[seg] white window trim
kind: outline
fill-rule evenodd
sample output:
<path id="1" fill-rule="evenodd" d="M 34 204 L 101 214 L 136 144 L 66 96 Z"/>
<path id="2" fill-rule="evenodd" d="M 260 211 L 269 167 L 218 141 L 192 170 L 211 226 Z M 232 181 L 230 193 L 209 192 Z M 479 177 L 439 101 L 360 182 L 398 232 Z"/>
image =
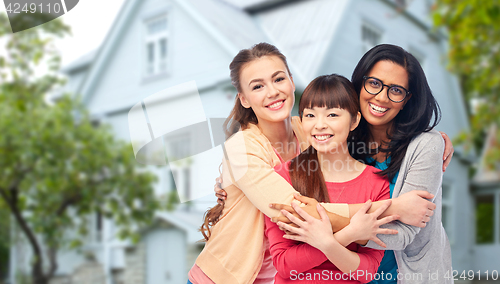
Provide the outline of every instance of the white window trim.
<path id="1" fill-rule="evenodd" d="M 384 34 L 382 29 L 378 27 L 369 21 L 363 20 L 361 26 L 360 33 L 360 37 L 362 49 L 363 54 L 375 46 L 383 42 L 384 42 L 383 37 Z M 369 43 L 364 39 L 363 38 L 363 29 L 365 28 L 379 35 L 379 41 L 373 45 L 371 44 L 373 43 Z"/>
<path id="2" fill-rule="evenodd" d="M 144 17 L 142 23 L 142 38 L 140 43 L 141 45 L 141 58 L 142 76 L 145 81 L 148 81 L 153 79 L 164 78 L 171 73 L 171 66 L 172 62 L 171 57 L 171 46 L 172 38 L 171 34 L 172 14 L 170 9 L 163 9 L 162 11 L 151 16 Z M 157 34 L 151 35 L 148 34 L 148 24 L 154 21 L 161 20 L 159 19 L 165 18 L 167 22 L 166 30 Z M 160 52 L 159 41 L 162 39 L 166 39 L 166 55 L 164 63 L 166 65 L 164 70 L 160 70 Z M 148 68 L 148 43 L 154 43 L 154 65 L 152 73 L 149 73 Z"/>
<path id="3" fill-rule="evenodd" d="M 183 197 L 188 198 L 193 188 L 185 189 L 186 182 L 185 169 L 191 167 L 191 165 L 183 163 L 171 162 L 173 163 L 169 163 L 172 174 L 171 178 L 174 179 L 174 171 L 177 178 L 177 180 L 173 180 L 178 194 L 188 194 Z M 193 144 L 194 142 L 190 133 L 180 134 L 174 138 L 181 139 L 186 139 L 190 149 L 193 149 Z M 193 183 L 192 180 L 192 173 L 190 173 L 188 178 L 190 179 L 189 182 L 192 188 Z M 170 147 L 168 153 L 173 151 L 171 143 L 167 143 L 166 147 Z M 168 138 L 172 140 L 172 137 Z"/>
<path id="4" fill-rule="evenodd" d="M 474 205 L 473 209 L 474 215 L 474 233 L 473 244 L 476 246 L 489 246 L 496 245 L 500 244 L 500 189 L 486 189 L 488 190 L 483 190 L 479 193 L 476 193 L 473 195 L 474 199 Z M 493 221 L 494 227 L 494 232 L 493 243 L 478 244 L 476 240 L 476 203 L 475 199 L 479 196 L 484 196 L 487 195 L 493 195 L 494 215 Z"/>
<path id="5" fill-rule="evenodd" d="M 453 245 L 454 241 L 455 229 L 455 211 L 454 202 L 455 190 L 453 182 L 447 180 L 443 180 L 442 185 L 442 190 L 445 186 L 448 187 L 448 199 L 445 199 L 442 191 L 442 195 L 442 207 L 447 207 L 448 209 L 448 213 L 446 223 L 448 227 L 448 231 L 446 231 L 450 244 L 451 245 Z"/>

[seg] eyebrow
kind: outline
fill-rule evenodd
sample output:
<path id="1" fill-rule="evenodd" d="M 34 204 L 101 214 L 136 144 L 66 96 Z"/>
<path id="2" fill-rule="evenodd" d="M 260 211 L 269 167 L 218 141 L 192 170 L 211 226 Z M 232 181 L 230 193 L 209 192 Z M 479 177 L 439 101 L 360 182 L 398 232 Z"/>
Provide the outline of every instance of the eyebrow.
<path id="1" fill-rule="evenodd" d="M 281 70 L 277 70 L 279 71 L 274 72 L 271 77 L 272 78 L 273 78 L 279 74 L 280 73 L 285 73 L 285 72 Z M 261 82 L 265 80 L 262 79 L 254 79 L 250 81 L 249 84 L 250 85 L 255 82 Z"/>

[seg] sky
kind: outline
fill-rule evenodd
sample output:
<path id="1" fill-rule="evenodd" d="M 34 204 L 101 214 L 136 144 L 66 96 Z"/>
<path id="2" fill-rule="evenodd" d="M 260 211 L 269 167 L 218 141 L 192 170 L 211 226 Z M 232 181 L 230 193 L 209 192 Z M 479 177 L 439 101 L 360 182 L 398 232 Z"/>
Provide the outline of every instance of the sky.
<path id="1" fill-rule="evenodd" d="M 81 0 L 73 9 L 61 17 L 64 22 L 71 27 L 72 35 L 66 37 L 57 41 L 56 44 L 61 53 L 63 67 L 82 56 L 98 48 L 105 38 L 125 0 Z M 5 12 L 5 6 L 0 3 L 0 12 Z"/>

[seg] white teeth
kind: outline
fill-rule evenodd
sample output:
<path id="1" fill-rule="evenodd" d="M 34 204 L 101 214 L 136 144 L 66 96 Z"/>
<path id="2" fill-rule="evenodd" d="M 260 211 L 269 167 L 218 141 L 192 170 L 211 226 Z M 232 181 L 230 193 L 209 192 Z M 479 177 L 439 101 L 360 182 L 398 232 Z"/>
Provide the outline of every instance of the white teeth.
<path id="1" fill-rule="evenodd" d="M 383 113 L 389 109 L 387 108 L 380 107 L 370 103 L 371 104 L 369 104 L 372 109 L 377 112 L 382 113 Z"/>
<path id="2" fill-rule="evenodd" d="M 322 141 L 327 139 L 331 137 L 333 135 L 323 135 L 317 136 L 319 135 L 314 135 L 314 137 L 318 140 Z"/>
<path id="3" fill-rule="evenodd" d="M 283 104 L 284 102 L 285 101 L 280 101 L 273 104 L 268 106 L 268 108 L 276 108 Z"/>

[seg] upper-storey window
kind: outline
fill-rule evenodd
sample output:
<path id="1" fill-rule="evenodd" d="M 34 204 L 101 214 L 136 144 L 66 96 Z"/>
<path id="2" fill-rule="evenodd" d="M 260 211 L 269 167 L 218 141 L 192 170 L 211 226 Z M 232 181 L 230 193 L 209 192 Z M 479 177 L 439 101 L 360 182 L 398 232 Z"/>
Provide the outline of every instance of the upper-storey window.
<path id="1" fill-rule="evenodd" d="M 167 14 L 151 19 L 145 22 L 145 75 L 149 76 L 163 73 L 167 71 L 168 43 L 169 36 Z"/>
<path id="2" fill-rule="evenodd" d="M 372 27 L 367 24 L 363 24 L 362 27 L 362 34 L 363 53 L 369 50 L 381 42 L 382 33 L 379 30 Z"/>

